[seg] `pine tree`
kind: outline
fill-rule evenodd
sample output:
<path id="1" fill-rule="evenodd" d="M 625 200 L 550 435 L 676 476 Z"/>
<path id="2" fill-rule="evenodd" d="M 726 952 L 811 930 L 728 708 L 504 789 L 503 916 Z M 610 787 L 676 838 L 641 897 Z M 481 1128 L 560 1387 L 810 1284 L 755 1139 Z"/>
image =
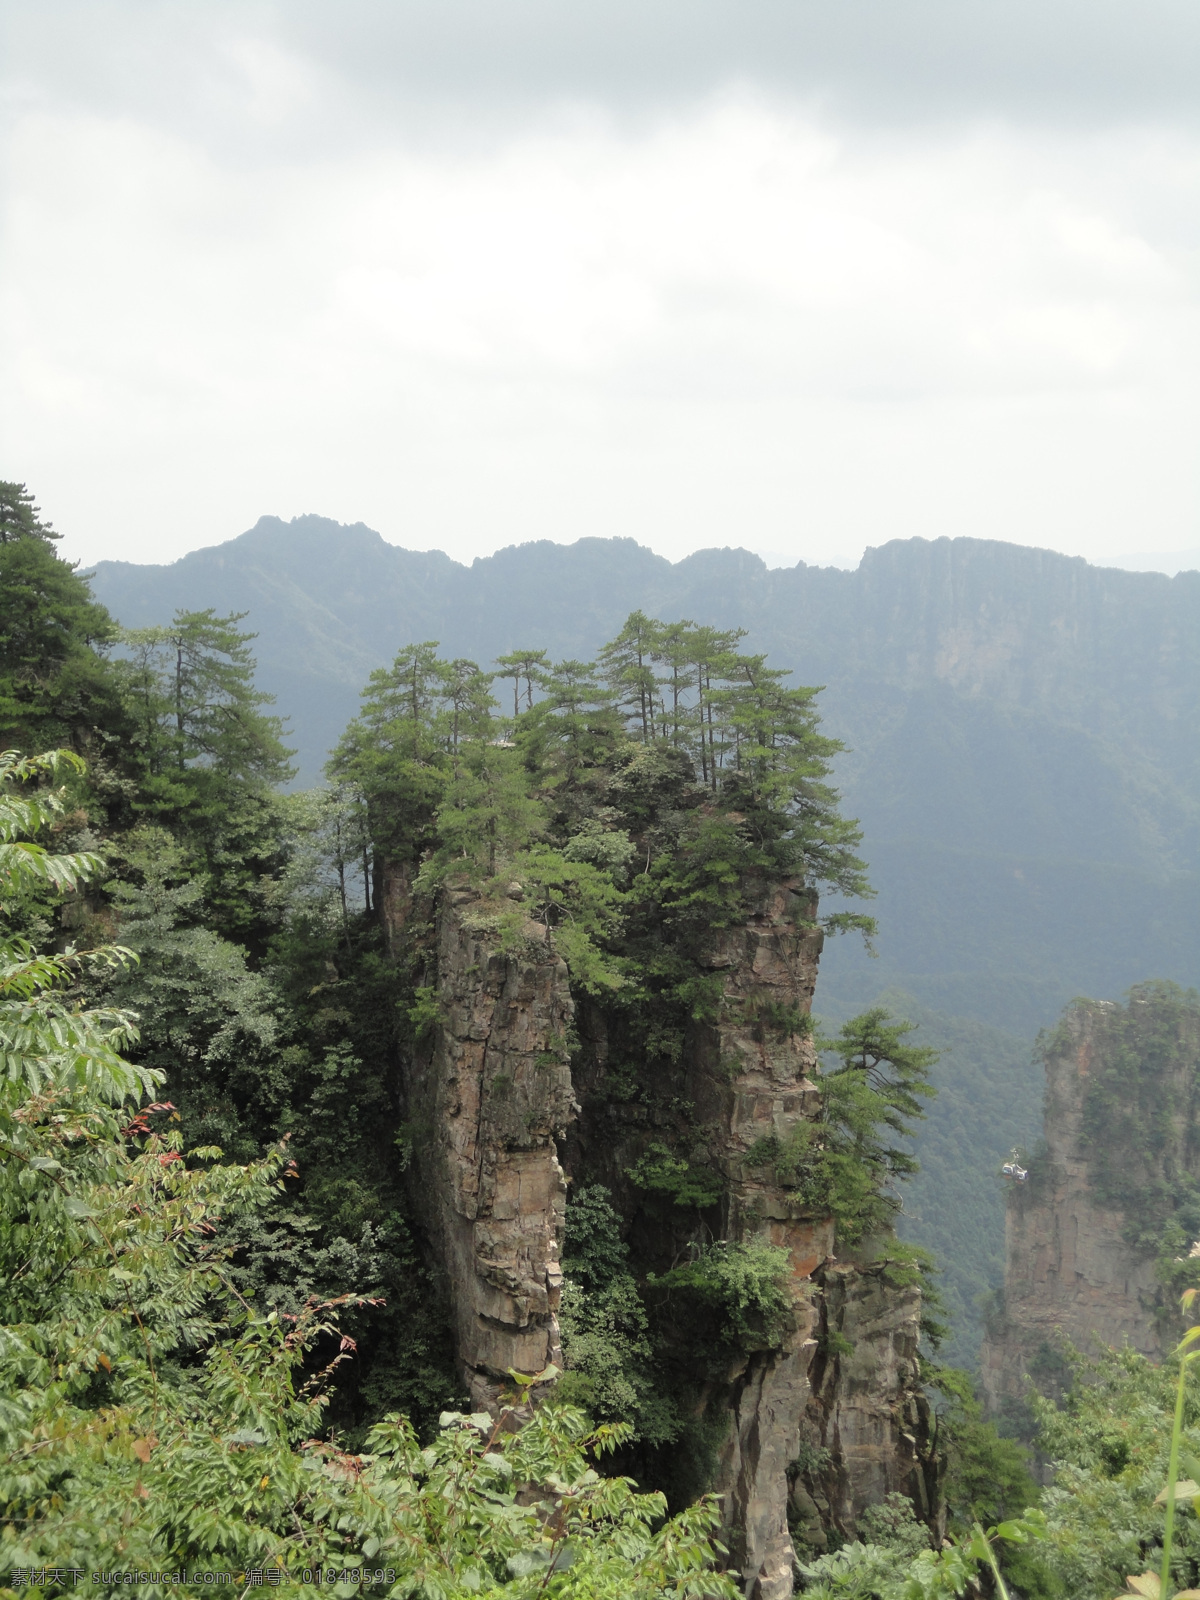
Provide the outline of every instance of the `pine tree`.
<path id="1" fill-rule="evenodd" d="M 560 661 L 542 673 L 541 681 L 546 697 L 526 713 L 516 735 L 530 765 L 552 783 L 567 781 L 580 767 L 594 764 L 610 753 L 621 734 L 621 721 L 610 694 L 599 681 L 594 664 L 574 660 Z"/>
<path id="2" fill-rule="evenodd" d="M 890 1187 L 893 1180 L 920 1170 L 909 1146 L 916 1122 L 924 1117 L 923 1103 L 937 1092 L 928 1083 L 928 1073 L 938 1058 L 935 1050 L 906 1042 L 916 1025 L 891 1018 L 883 1008 L 873 1008 L 844 1024 L 836 1036 L 818 1041 L 818 1049 L 837 1058 L 837 1066 L 820 1074 L 822 1101 L 818 1126 L 819 1155 L 809 1180 L 816 1190 L 826 1189 L 825 1197 L 838 1220 L 839 1239 L 851 1244 L 890 1222 L 899 1209 L 899 1201 Z"/>
<path id="3" fill-rule="evenodd" d="M 630 614 L 618 636 L 602 648 L 599 657 L 599 666 L 617 705 L 630 708 L 626 718 L 632 722 L 643 743 L 650 743 L 659 731 L 656 719 L 658 690 L 662 681 L 655 674 L 652 663 L 656 659 L 662 640 L 662 626 L 639 610 Z"/>
<path id="4" fill-rule="evenodd" d="M 434 858 L 434 872 L 464 871 L 473 877 L 494 878 L 500 868 L 546 829 L 545 808 L 532 796 L 529 776 L 517 750 L 479 739 L 461 750 L 437 815 L 437 831 L 441 844 Z"/>
<path id="5" fill-rule="evenodd" d="M 47 542 L 57 541 L 61 537 L 48 522 L 42 520 L 40 511 L 24 483 L 0 481 L 0 543 L 6 543 L 25 538 L 35 538 Z"/>
<path id="6" fill-rule="evenodd" d="M 122 631 L 121 638 L 131 657 L 126 673 L 129 699 L 138 716 L 147 770 L 155 778 L 204 770 L 227 780 L 275 786 L 292 776 L 281 720 L 265 710 L 274 700 L 254 685 L 255 662 L 249 648 L 255 636 L 237 628 L 247 613 L 218 617 L 211 608 L 198 612 L 178 611 L 170 625 Z"/>
<path id="7" fill-rule="evenodd" d="M 543 650 L 519 649 L 498 657 L 495 664 L 503 670 L 497 676 L 511 677 L 513 681 L 513 719 L 520 715 L 520 688 L 523 677 L 525 682 L 526 710 L 532 709 L 534 688 L 540 685 L 548 664 L 547 652 Z"/>
<path id="8" fill-rule="evenodd" d="M 446 703 L 445 717 L 449 727 L 449 744 L 452 752 L 457 752 L 461 740 L 482 739 L 490 734 L 492 713 L 495 703 L 490 691 L 491 678 L 469 659 L 459 658 L 446 665 L 443 676 L 442 694 Z"/>
<path id="9" fill-rule="evenodd" d="M 402 648 L 390 668 L 374 670 L 363 693 L 361 714 L 348 726 L 326 769 L 335 782 L 349 779 L 358 785 L 366 799 L 375 849 L 397 860 L 412 860 L 436 844 L 435 818 L 450 771 L 443 716 L 447 665 L 438 659 L 436 640 Z"/>
<path id="10" fill-rule="evenodd" d="M 239 939 L 261 953 L 271 932 L 261 887 L 282 869 L 288 851 L 288 829 L 277 787 L 293 775 L 280 719 L 268 710 L 273 700 L 254 685 L 253 635 L 239 630 L 240 613 L 220 618 L 212 611 L 178 612 L 170 625 L 121 632 L 127 658 L 116 664 L 125 701 L 136 731 L 123 758 L 135 770 L 138 790 L 134 808 L 165 825 L 192 854 L 194 869 L 207 877 L 205 907 L 210 923 L 223 937 Z"/>

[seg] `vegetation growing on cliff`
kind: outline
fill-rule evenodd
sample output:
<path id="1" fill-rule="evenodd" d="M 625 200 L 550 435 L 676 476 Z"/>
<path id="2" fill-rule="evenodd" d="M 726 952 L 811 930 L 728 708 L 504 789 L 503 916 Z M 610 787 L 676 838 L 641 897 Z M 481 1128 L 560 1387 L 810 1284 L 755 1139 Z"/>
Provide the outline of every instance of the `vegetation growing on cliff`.
<path id="1" fill-rule="evenodd" d="M 594 662 L 552 662 L 538 649 L 517 650 L 498 664 L 512 681 L 512 715 L 501 714 L 476 664 L 440 660 L 432 642 L 408 648 L 370 681 L 362 710 L 331 761 L 331 777 L 363 793 L 377 881 L 399 873 L 418 910 L 404 912 L 399 955 L 421 995 L 436 988 L 425 910 L 442 887 L 472 890 L 463 924 L 511 951 L 532 938 L 551 941 L 569 967 L 578 1016 L 572 1073 L 589 1117 L 611 1109 L 618 1166 L 571 1161 L 587 1199 L 571 1205 L 568 1227 L 576 1242 L 613 1201 L 635 1249 L 609 1279 L 582 1281 L 569 1269 L 563 1323 L 570 1384 L 601 1414 L 634 1421 L 636 1470 L 686 1496 L 703 1477 L 711 1450 L 689 1397 L 705 1376 L 745 1352 L 777 1345 L 790 1318 L 783 1253 L 721 1238 L 727 1180 L 697 1101 L 705 1030 L 729 1018 L 732 1002 L 711 950 L 724 931 L 742 926 L 769 885 L 787 884 L 793 927 L 815 929 L 817 890 L 868 893 L 854 825 L 839 815 L 827 768 L 838 746 L 819 732 L 812 690 L 787 688 L 786 673 L 739 649 L 739 635 L 634 615 Z M 830 1045 L 840 1067 L 828 1075 L 827 1114 L 803 1160 L 792 1151 L 794 1203 L 818 1215 L 834 1210 L 848 1245 L 887 1224 L 898 1205 L 888 1186 L 915 1166 L 895 1138 L 919 1112 L 929 1055 L 913 1048 L 877 1013 Z M 737 1003 L 759 1044 L 806 1035 L 803 1010 L 762 994 Z M 869 917 L 841 910 L 823 921 L 826 930 L 873 929 Z M 678 1478 L 678 1460 L 696 1469 L 685 1486 Z"/>
<path id="2" fill-rule="evenodd" d="M 926 1080 L 938 1053 L 906 1042 L 916 1025 L 895 1020 L 879 1007 L 847 1022 L 836 1036 L 818 1041 L 818 1048 L 837 1060 L 820 1075 L 821 1107 L 816 1121 L 799 1124 L 785 1142 L 773 1136 L 759 1142 L 748 1152 L 747 1164 L 771 1167 L 780 1182 L 802 1202 L 816 1210 L 828 1210 L 837 1218 L 839 1242 L 850 1247 L 893 1223 L 902 1206 L 895 1182 L 920 1170 L 909 1146 L 914 1124 L 924 1115 L 922 1102 L 935 1093 Z"/>
<path id="3" fill-rule="evenodd" d="M 1125 1240 L 1136 1252 L 1153 1257 L 1165 1292 L 1160 1310 L 1165 1322 L 1174 1325 L 1174 1305 L 1182 1288 L 1200 1281 L 1200 1259 L 1189 1254 L 1200 1234 L 1200 994 L 1165 981 L 1135 985 L 1125 1006 L 1076 1001 L 1096 1014 L 1098 1046 L 1083 1078 L 1081 1136 L 1088 1163 L 1088 1184 L 1101 1200 L 1121 1212 Z M 1070 1011 L 1056 1029 L 1043 1034 L 1038 1046 L 1043 1060 L 1072 1048 Z M 1038 1185 L 1045 1156 L 1031 1167 L 1031 1183 Z"/>

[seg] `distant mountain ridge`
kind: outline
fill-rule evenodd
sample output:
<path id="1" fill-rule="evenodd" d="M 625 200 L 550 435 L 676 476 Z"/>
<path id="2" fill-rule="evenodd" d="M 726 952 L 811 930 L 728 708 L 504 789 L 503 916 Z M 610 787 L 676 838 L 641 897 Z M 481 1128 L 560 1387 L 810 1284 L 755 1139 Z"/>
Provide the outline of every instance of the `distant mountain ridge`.
<path id="1" fill-rule="evenodd" d="M 897 540 L 867 551 L 857 571 L 807 566 L 772 570 L 745 549 L 702 550 L 674 564 L 628 539 L 522 544 L 462 566 L 439 552 L 407 552 L 366 527 L 306 515 L 287 522 L 266 516 L 246 535 L 157 567 L 104 561 L 95 569 L 94 592 L 127 625 L 164 620 L 179 606 L 248 611 L 263 682 L 291 723 L 305 782 L 317 779 L 324 755 L 354 712 L 365 677 L 411 639 L 439 639 L 445 653 L 489 663 L 500 653 L 531 642 L 558 656 L 590 656 L 633 608 L 748 630 L 751 643 L 805 682 L 826 685 L 820 701 L 827 728 L 852 747 L 838 768 L 848 808 L 862 819 L 882 929 L 877 962 L 842 940 L 826 955 L 821 985 L 830 999 L 899 984 L 927 1005 L 1028 1034 L 1076 993 L 1113 994 L 1152 974 L 1196 981 L 1200 924 L 1200 574 L 1124 573 L 1044 550 L 975 539 Z"/>

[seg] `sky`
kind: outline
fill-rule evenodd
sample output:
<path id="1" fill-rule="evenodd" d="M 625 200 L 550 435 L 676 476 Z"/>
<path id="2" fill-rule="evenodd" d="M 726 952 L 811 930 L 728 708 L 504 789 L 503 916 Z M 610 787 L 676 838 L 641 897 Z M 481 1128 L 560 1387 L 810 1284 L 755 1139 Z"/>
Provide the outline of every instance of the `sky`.
<path id="1" fill-rule="evenodd" d="M 264 514 L 363 520 L 394 543 L 468 559 L 526 539 L 629 535 L 673 559 L 709 545 L 743 545 L 775 564 L 856 562 L 864 547 L 911 535 L 997 537 L 1108 561 L 1162 565 L 1200 546 L 1200 11 L 1186 0 L 576 0 L 3 0 L 0 30 L 0 476 L 27 482 L 73 558 L 161 561 L 237 535 Z"/>

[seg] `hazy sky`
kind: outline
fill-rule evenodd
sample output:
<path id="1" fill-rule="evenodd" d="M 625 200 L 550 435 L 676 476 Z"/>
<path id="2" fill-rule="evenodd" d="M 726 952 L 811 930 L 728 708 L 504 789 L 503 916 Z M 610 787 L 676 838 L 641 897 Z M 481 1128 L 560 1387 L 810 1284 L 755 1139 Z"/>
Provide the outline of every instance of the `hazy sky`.
<path id="1" fill-rule="evenodd" d="M 468 558 L 526 538 L 629 534 L 673 558 L 707 544 L 742 544 L 780 561 L 846 559 L 893 536 L 973 534 L 1105 557 L 1200 546 L 1200 9 L 1193 0 L 356 0 L 1 0 L 0 475 L 28 481 L 75 556 L 160 560 L 237 534 L 264 512 L 366 521 L 394 542 Z"/>

